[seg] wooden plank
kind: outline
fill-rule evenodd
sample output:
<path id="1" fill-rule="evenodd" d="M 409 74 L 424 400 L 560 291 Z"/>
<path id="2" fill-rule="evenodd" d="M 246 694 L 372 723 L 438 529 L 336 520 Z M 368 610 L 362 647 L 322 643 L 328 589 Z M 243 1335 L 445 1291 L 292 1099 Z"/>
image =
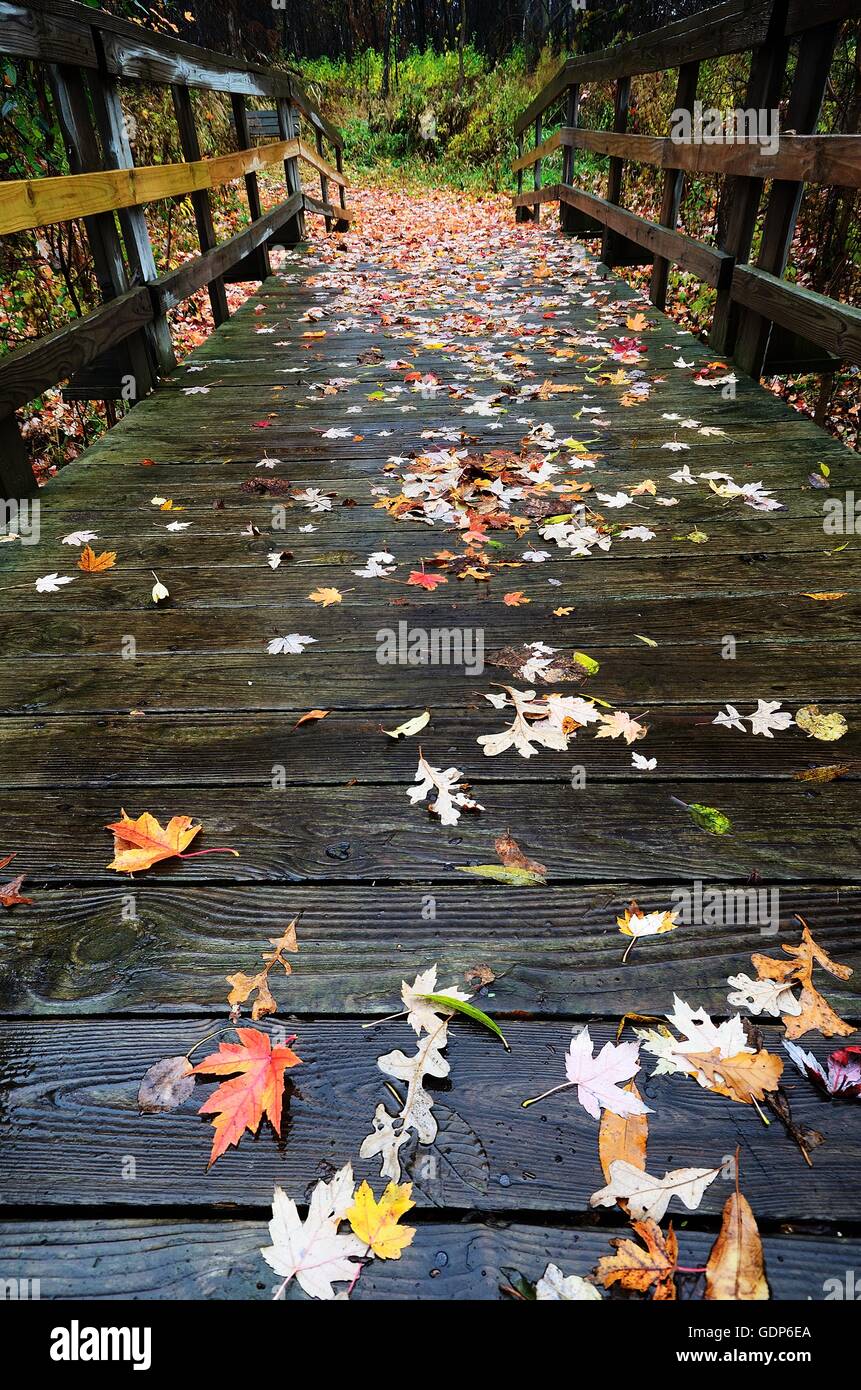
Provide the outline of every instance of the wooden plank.
<path id="1" fill-rule="evenodd" d="M 461 755 L 465 776 L 486 811 L 462 817 L 455 828 L 441 827 L 423 807 L 410 807 L 405 785 L 346 784 L 334 798 L 329 788 L 304 787 L 249 789 L 238 804 L 215 788 L 187 789 L 182 800 L 207 829 L 199 847 L 227 845 L 240 853 L 166 862 L 158 867 L 160 882 L 449 882 L 454 866 L 490 862 L 494 840 L 513 826 L 530 825 L 530 852 L 546 864 L 551 882 L 652 882 L 747 881 L 754 870 L 769 884 L 814 883 L 825 878 L 861 883 L 855 828 L 861 806 L 861 787 L 855 782 L 837 782 L 818 794 L 801 783 L 740 784 L 723 792 L 719 807 L 732 819 L 732 834 L 710 835 L 699 829 L 662 784 L 588 782 L 588 792 L 562 781 L 549 784 L 538 805 L 530 784 L 483 782 L 481 749 Z M 163 820 L 176 812 L 176 792 L 127 796 L 119 785 L 110 790 L 80 792 L 74 798 L 52 793 L 0 794 L 5 844 L 21 852 L 16 866 L 35 884 L 113 882 L 116 875 L 105 868 L 111 840 L 102 827 L 116 819 L 122 806 L 132 815 L 147 809 Z M 714 805 L 715 784 L 705 778 L 683 783 L 682 800 Z M 33 843 L 32 826 L 47 827 L 40 841 Z M 424 743 L 425 755 L 434 757 L 435 744 Z M 206 678 L 217 681 L 215 663 Z M 92 680 L 104 679 L 96 667 Z"/>
<path id="2" fill-rule="evenodd" d="M 0 183 L 0 233 L 5 234 L 75 218 L 141 205 L 160 199 L 205 191 L 300 153 L 300 142 L 290 139 L 212 158 L 191 160 L 181 163 L 102 171 L 94 173 Z"/>
<path id="3" fill-rule="evenodd" d="M 733 260 L 727 253 L 713 249 L 684 235 L 644 219 L 605 200 L 576 189 L 569 189 L 560 185 L 558 197 L 601 221 L 608 227 L 655 254 L 661 254 L 674 263 L 695 274 L 706 283 L 719 288 L 729 285 L 732 276 Z"/>
<path id="4" fill-rule="evenodd" d="M 846 983 L 827 976 L 823 990 L 842 1018 L 861 1023 L 861 957 L 857 929 L 861 888 L 843 885 L 762 887 L 764 897 L 753 899 L 745 882 L 733 886 L 733 913 L 745 919 L 712 926 L 680 925 L 674 932 L 638 943 L 623 966 L 620 962 L 627 943 L 615 924 L 634 897 L 643 911 L 666 911 L 678 884 L 630 882 L 515 889 L 454 875 L 437 884 L 378 885 L 371 890 L 355 885 L 163 885 L 148 877 L 110 885 L 36 890 L 32 907 L 6 912 L 0 920 L 0 1005 L 5 1016 L 19 1018 L 96 1018 L 107 1013 L 153 1020 L 217 1015 L 225 1009 L 226 977 L 240 968 L 250 973 L 266 943 L 299 913 L 300 952 L 293 974 L 276 995 L 294 1015 L 386 1017 L 399 1010 L 399 983 L 438 961 L 440 982 L 476 985 L 472 974 L 482 965 L 496 977 L 478 996 L 478 1005 L 500 1019 L 538 1014 L 551 1019 L 621 1016 L 633 1005 L 643 1014 L 664 1014 L 676 992 L 719 1018 L 727 1014 L 727 976 L 751 972 L 750 955 L 757 951 L 780 955 L 779 942 L 795 942 L 800 931 L 795 913 L 811 923 L 818 944 L 855 973 Z M 761 901 L 768 922 L 756 923 L 734 905 Z M 705 903 L 726 885 L 702 884 Z M 765 934 L 773 908 L 780 932 Z"/>
<path id="5" fill-rule="evenodd" d="M 857 363 L 861 362 L 861 310 L 817 294 L 794 283 L 788 282 L 757 267 L 739 266 L 733 269 L 732 298 L 764 318 L 780 324 L 806 338 L 820 344 L 842 360 Z"/>
<path id="6" fill-rule="evenodd" d="M 39 1281 L 40 1299 L 245 1300 L 270 1301 L 278 1284 L 259 1253 L 266 1240 L 267 1213 L 262 1209 L 256 1220 L 231 1219 L 219 1211 L 201 1219 L 128 1216 L 85 1220 L 3 1221 L 0 1232 L 9 1279 Z M 590 1274 L 600 1257 L 611 1254 L 610 1238 L 620 1232 L 569 1225 L 451 1221 L 443 1214 L 429 1221 L 409 1213 L 417 1234 L 402 1260 L 373 1260 L 366 1265 L 351 1295 L 351 1302 L 370 1300 L 444 1300 L 450 1302 L 498 1300 L 513 1268 L 534 1283 L 551 1261 L 568 1273 Z M 766 1234 L 762 1243 L 772 1300 L 822 1300 L 834 1271 L 858 1267 L 861 1245 L 855 1237 L 803 1234 Z M 690 1269 L 704 1266 L 715 1234 L 691 1229 L 689 1217 L 678 1231 L 680 1258 Z M 694 1276 L 682 1281 L 686 1297 L 699 1297 L 699 1288 Z M 289 1301 L 306 1298 L 293 1282 L 285 1293 Z M 625 1315 L 630 1325 L 632 1306 L 629 1300 Z"/>
<path id="7" fill-rule="evenodd" d="M 0 411 L 10 411 L 26 403 L 94 361 L 110 348 L 127 339 L 153 320 L 153 306 L 148 291 L 144 286 L 124 292 L 80 319 L 73 320 L 53 333 L 15 350 L 0 360 Z"/>
<path id="8" fill-rule="evenodd" d="M 285 1108 L 287 1142 L 279 1143 L 265 1123 L 256 1141 L 249 1136 L 206 1171 L 212 1133 L 208 1117 L 196 1113 L 215 1085 L 199 1079 L 193 1096 L 172 1114 L 141 1115 L 136 1100 L 142 1074 L 162 1057 L 181 1055 L 223 1023 L 225 1012 L 215 1019 L 17 1020 L 0 1023 L 0 1044 L 20 1060 L 6 1087 L 0 1173 L 7 1219 L 18 1208 L 73 1208 L 109 1204 L 157 1215 L 160 1206 L 205 1211 L 227 1202 L 239 1214 L 267 1209 L 275 1182 L 300 1201 L 321 1161 L 340 1163 L 351 1157 L 357 1178 L 379 1182 L 379 1163 L 355 1158 L 377 1104 L 390 1098 L 376 1056 L 392 1048 L 412 1049 L 416 1038 L 404 1019 L 363 1030 L 364 1015 L 334 1020 L 267 1021 L 267 1028 L 288 1026 L 302 1060 Z M 452 1070 L 444 1091 L 434 1093 L 440 1132 L 433 1149 L 421 1151 L 416 1167 L 404 1149 L 401 1155 L 418 1209 L 451 1208 L 508 1213 L 586 1211 L 589 1197 L 602 1183 L 595 1122 L 572 1096 L 561 1095 L 525 1111 L 519 1102 L 564 1080 L 563 1053 L 572 1036 L 570 1022 L 507 1020 L 508 1054 L 490 1034 L 467 1023 L 453 1024 L 447 1051 Z M 738 1145 L 746 1195 L 764 1230 L 775 1222 L 808 1222 L 822 1211 L 838 1226 L 861 1218 L 861 1191 L 845 1178 L 857 1155 L 857 1130 L 851 1105 L 824 1104 L 806 1077 L 787 1066 L 783 1078 L 796 1124 L 819 1129 L 824 1139 L 808 1169 L 795 1145 L 775 1122 L 767 1129 L 754 1108 L 710 1093 L 679 1075 L 650 1076 L 651 1065 L 637 1078 L 649 1115 L 649 1159 L 659 1173 L 675 1167 L 719 1165 Z M 731 1188 L 731 1177 L 707 1187 L 696 1220 L 717 1217 Z M 616 1021 L 591 1021 L 589 1034 L 599 1047 L 616 1036 Z M 828 1055 L 833 1043 L 806 1037 L 805 1044 L 819 1059 Z M 765 1026 L 766 1044 L 777 1053 L 782 1029 Z M 395 999 L 402 974 L 395 964 L 385 983 Z M 74 1162 L 56 1163 L 58 1145 Z M 422 1156 L 436 1156 L 437 1164 L 421 1166 Z"/>
<path id="9" fill-rule="evenodd" d="M 30 59 L 45 63 L 71 64 L 81 68 L 95 69 L 98 65 L 98 56 L 90 22 L 59 18 L 47 12 L 39 13 L 30 4 L 24 5 L 0 0 L 0 52 L 11 57 Z"/>

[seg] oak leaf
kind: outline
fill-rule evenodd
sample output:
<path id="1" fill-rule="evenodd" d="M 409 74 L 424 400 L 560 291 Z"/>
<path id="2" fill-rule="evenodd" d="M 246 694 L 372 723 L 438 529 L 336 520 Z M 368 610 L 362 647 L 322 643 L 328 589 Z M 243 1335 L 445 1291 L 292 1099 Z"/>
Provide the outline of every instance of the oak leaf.
<path id="1" fill-rule="evenodd" d="M 674 1277 L 678 1256 L 678 1242 L 671 1225 L 665 1237 L 655 1222 L 648 1220 L 642 1222 L 632 1221 L 632 1228 L 644 1245 L 640 1245 L 628 1238 L 617 1238 L 611 1241 L 616 1251 L 615 1255 L 602 1257 L 597 1266 L 597 1278 L 607 1288 L 617 1283 L 625 1290 L 647 1292 L 651 1289 L 655 1301 L 671 1301 L 677 1299 Z"/>
<path id="2" fill-rule="evenodd" d="M 740 1102 L 747 1103 L 764 1099 L 766 1092 L 777 1090 L 783 1067 L 782 1059 L 762 1049 L 754 1053 L 744 1052 L 728 1057 L 721 1057 L 719 1049 L 706 1053 L 687 1053 L 687 1059 L 697 1070 L 697 1074 L 705 1077 L 708 1089 Z"/>
<path id="3" fill-rule="evenodd" d="M 416 1233 L 415 1229 L 398 1225 L 400 1217 L 416 1205 L 411 1199 L 412 1183 L 398 1185 L 390 1181 L 378 1203 L 367 1181 L 363 1181 L 356 1193 L 354 1204 L 345 1213 L 355 1235 L 380 1259 L 399 1259 L 404 1249 L 411 1244 Z"/>
<path id="4" fill-rule="evenodd" d="M 276 1133 L 280 1135 L 285 1070 L 300 1064 L 301 1060 L 287 1045 L 272 1046 L 265 1032 L 250 1028 L 237 1028 L 238 1044 L 221 1041 L 218 1052 L 210 1055 L 194 1068 L 195 1074 L 213 1074 L 232 1077 L 224 1081 L 201 1107 L 198 1113 L 215 1115 L 213 1122 L 215 1133 L 208 1167 L 212 1165 L 227 1148 L 238 1143 L 246 1130 L 256 1134 L 263 1116 L 267 1117 Z"/>
<path id="5" fill-rule="evenodd" d="M 787 1039 L 795 1039 L 814 1029 L 826 1037 L 849 1035 L 855 1030 L 837 1015 L 812 984 L 812 972 L 817 964 L 838 979 L 845 980 L 853 973 L 851 967 L 833 961 L 813 937 L 808 927 L 804 923 L 801 940 L 798 946 L 782 944 L 782 949 L 793 959 L 785 961 L 756 953 L 750 957 L 760 979 L 775 980 L 802 986 L 799 998 L 800 1009 L 795 1016 L 783 1015 Z"/>
<path id="6" fill-rule="evenodd" d="M 33 899 L 21 895 L 21 888 L 25 875 L 21 874 L 4 885 L 0 885 L 0 905 L 6 908 L 10 908 L 15 905 L 32 905 Z"/>
<path id="7" fill-rule="evenodd" d="M 277 1011 L 277 1004 L 269 986 L 269 973 L 275 965 L 280 965 L 288 977 L 292 972 L 292 966 L 284 957 L 284 952 L 293 953 L 298 952 L 296 925 L 298 919 L 294 918 L 279 938 L 269 938 L 274 949 L 273 953 L 263 953 L 264 967 L 254 978 L 240 971 L 226 978 L 232 988 L 228 998 L 233 1019 L 239 1016 L 239 1007 L 256 991 L 257 997 L 252 1007 L 252 1020 L 257 1021 Z"/>
<path id="8" fill-rule="evenodd" d="M 621 1160 L 611 1162 L 607 1185 L 590 1196 L 590 1206 L 609 1206 L 618 1201 L 626 1201 L 631 1218 L 637 1220 L 648 1219 L 658 1223 L 662 1218 L 672 1197 L 678 1198 L 688 1210 L 697 1210 L 706 1189 L 720 1173 L 720 1167 L 708 1169 L 684 1168 L 669 1171 L 661 1178 L 654 1177 L 640 1167 Z"/>

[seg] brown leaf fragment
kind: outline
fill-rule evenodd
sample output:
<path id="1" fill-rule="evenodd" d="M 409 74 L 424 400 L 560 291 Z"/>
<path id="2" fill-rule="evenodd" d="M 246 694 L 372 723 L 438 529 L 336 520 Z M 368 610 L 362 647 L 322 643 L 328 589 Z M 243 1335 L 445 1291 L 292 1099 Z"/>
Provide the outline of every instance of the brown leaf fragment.
<path id="1" fill-rule="evenodd" d="M 705 1298 L 709 1300 L 732 1301 L 756 1301 L 769 1300 L 770 1294 L 765 1275 L 761 1240 L 752 1210 L 747 1200 L 739 1191 L 731 1193 L 724 1206 L 721 1229 L 707 1261 Z"/>
<path id="2" fill-rule="evenodd" d="M 846 775 L 851 770 L 849 764 L 836 764 L 802 770 L 791 775 L 795 780 L 811 782 L 818 784 L 826 783 Z"/>
<path id="3" fill-rule="evenodd" d="M 25 875 L 21 874 L 6 884 L 0 887 L 0 905 L 6 908 L 10 908 L 14 905 L 32 905 L 33 899 L 21 895 L 20 891 Z"/>
<path id="4" fill-rule="evenodd" d="M 587 679 L 588 673 L 581 664 L 557 652 L 551 666 L 536 673 L 536 679 L 539 684 L 554 684 L 561 681 L 569 683 L 581 684 Z M 485 660 L 488 665 L 501 667 L 519 676 L 522 668 L 536 654 L 528 644 L 518 648 L 512 647 L 502 648 L 486 656 Z"/>
<path id="5" fill-rule="evenodd" d="M 263 953 L 264 967 L 256 976 L 250 976 L 240 971 L 226 978 L 231 987 L 227 1002 L 231 1007 L 231 1017 L 234 1022 L 239 1018 L 242 1004 L 246 1003 L 253 994 L 257 996 L 252 1007 L 252 1020 L 257 1021 L 277 1011 L 277 1002 L 273 996 L 269 982 L 269 973 L 275 965 L 281 965 L 286 976 L 292 974 L 292 966 L 284 957 L 284 953 L 298 953 L 296 926 L 297 919 L 292 920 L 280 938 L 271 938 L 270 943 L 274 949 L 271 953 Z"/>
<path id="6" fill-rule="evenodd" d="M 508 831 L 495 841 L 495 849 L 504 867 L 518 867 L 545 877 L 547 872 L 546 866 L 528 857 L 520 848 Z"/>
<path id="7" fill-rule="evenodd" d="M 611 1241 L 617 1254 L 603 1257 L 598 1262 L 596 1273 L 598 1280 L 607 1288 L 618 1283 L 623 1289 L 640 1292 L 651 1291 L 655 1301 L 673 1301 L 677 1298 L 674 1277 L 678 1254 L 678 1243 L 671 1224 L 665 1237 L 656 1223 L 650 1220 L 631 1223 L 634 1232 L 644 1244 L 640 1245 L 628 1238 L 616 1238 Z"/>
<path id="8" fill-rule="evenodd" d="M 493 983 L 497 977 L 491 968 L 484 964 L 476 964 L 464 971 L 463 976 L 465 982 L 476 993 Z"/>
<path id="9" fill-rule="evenodd" d="M 608 1183 L 612 1180 L 610 1165 L 617 1160 L 625 1161 L 635 1168 L 645 1171 L 648 1134 L 648 1114 L 635 1114 L 620 1116 L 605 1108 L 602 1113 L 599 1135 L 599 1158 L 604 1176 Z M 622 1088 L 637 1099 L 642 1099 L 633 1080 Z"/>
<path id="10" fill-rule="evenodd" d="M 313 709 L 300 717 L 292 727 L 294 730 L 308 722 L 319 721 L 326 718 L 330 712 L 329 710 L 317 709 Z"/>
<path id="11" fill-rule="evenodd" d="M 802 988 L 800 997 L 801 1011 L 797 1016 L 783 1016 L 787 1039 L 793 1040 L 812 1030 L 818 1030 L 824 1037 L 847 1036 L 855 1031 L 852 1026 L 842 1020 L 813 986 L 812 973 L 816 963 L 837 979 L 846 980 L 853 974 L 851 967 L 833 961 L 814 939 L 806 923 L 800 918 L 803 928 L 802 937 L 798 947 L 782 943 L 782 949 L 793 959 L 786 961 L 756 953 L 751 958 L 759 978 L 787 981 L 801 984 Z"/>
<path id="12" fill-rule="evenodd" d="M 192 1065 L 186 1055 L 162 1059 L 149 1068 L 141 1081 L 138 1096 L 139 1109 L 144 1113 L 156 1113 L 174 1110 L 190 1096 L 195 1086 Z"/>

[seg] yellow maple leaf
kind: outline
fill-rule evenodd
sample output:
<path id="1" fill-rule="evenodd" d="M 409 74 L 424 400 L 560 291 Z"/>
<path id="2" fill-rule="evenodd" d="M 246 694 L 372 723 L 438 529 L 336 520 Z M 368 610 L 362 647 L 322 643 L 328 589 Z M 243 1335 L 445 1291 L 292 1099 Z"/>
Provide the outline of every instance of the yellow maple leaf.
<path id="1" fill-rule="evenodd" d="M 411 1199 L 412 1183 L 398 1185 L 390 1181 L 378 1203 L 368 1182 L 364 1180 L 356 1192 L 354 1205 L 345 1213 L 354 1233 L 381 1259 L 399 1259 L 403 1250 L 411 1244 L 416 1232 L 414 1228 L 398 1226 L 399 1218 L 416 1204 Z"/>
<path id="2" fill-rule="evenodd" d="M 193 823 L 193 818 L 185 815 L 174 816 L 165 828 L 149 813 L 143 813 L 134 820 L 123 810 L 119 821 L 104 827 L 114 835 L 114 859 L 107 867 L 118 872 L 134 873 L 148 868 L 160 861 L 175 857 L 185 857 L 184 852 L 203 826 Z M 238 850 L 220 848 L 203 851 L 199 853 L 231 853 L 238 858 Z"/>
<path id="3" fill-rule="evenodd" d="M 90 545 L 86 545 L 82 551 L 78 563 L 78 568 L 85 572 L 102 572 L 111 568 L 115 565 L 117 557 L 115 552 L 106 551 L 97 556 Z"/>
<path id="4" fill-rule="evenodd" d="M 343 597 L 341 591 L 333 587 L 319 587 L 308 595 L 309 599 L 314 602 L 322 604 L 323 608 L 336 604 L 341 603 Z"/>

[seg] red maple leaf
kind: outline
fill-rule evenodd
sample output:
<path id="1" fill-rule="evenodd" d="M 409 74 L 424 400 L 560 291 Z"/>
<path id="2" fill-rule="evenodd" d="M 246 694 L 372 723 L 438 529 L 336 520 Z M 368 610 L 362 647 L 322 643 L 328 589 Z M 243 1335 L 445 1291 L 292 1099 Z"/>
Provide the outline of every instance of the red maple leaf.
<path id="1" fill-rule="evenodd" d="M 276 1133 L 280 1135 L 280 1130 L 285 1069 L 300 1064 L 301 1060 L 287 1045 L 272 1047 L 267 1033 L 251 1028 L 236 1028 L 239 1044 L 221 1042 L 218 1052 L 211 1054 L 193 1069 L 196 1074 L 206 1073 L 226 1075 L 241 1073 L 222 1083 L 200 1108 L 198 1114 L 214 1114 L 213 1126 L 215 1130 L 209 1166 L 231 1145 L 237 1144 L 246 1129 L 255 1134 L 264 1115 L 269 1119 Z"/>
<path id="2" fill-rule="evenodd" d="M 408 584 L 423 587 L 424 589 L 432 591 L 440 584 L 448 582 L 447 577 L 439 574 L 420 571 L 412 571 L 407 582 Z"/>

